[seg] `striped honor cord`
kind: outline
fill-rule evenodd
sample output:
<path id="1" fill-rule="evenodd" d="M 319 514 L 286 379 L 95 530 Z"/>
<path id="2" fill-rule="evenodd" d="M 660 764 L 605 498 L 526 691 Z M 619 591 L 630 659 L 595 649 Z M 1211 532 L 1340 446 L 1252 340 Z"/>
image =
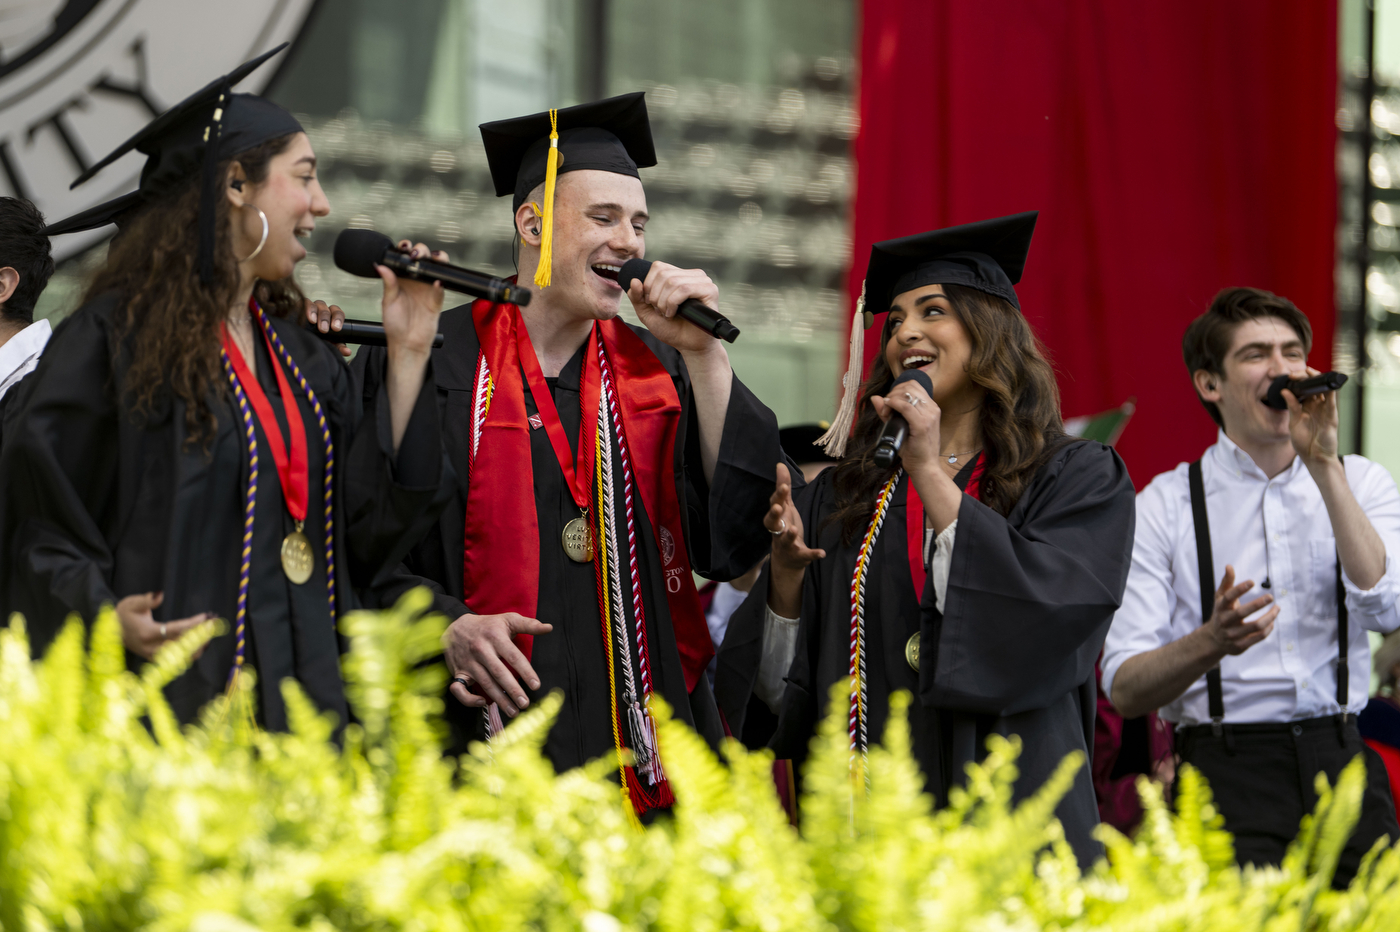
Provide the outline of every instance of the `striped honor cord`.
<path id="1" fill-rule="evenodd" d="M 323 489 L 327 597 L 330 614 L 333 624 L 337 617 L 336 606 L 336 581 L 333 497 L 334 493 L 334 446 L 326 415 L 318 398 L 295 361 L 271 326 L 264 310 L 255 302 L 250 302 L 254 316 L 306 396 L 314 411 L 321 434 L 324 454 Z"/>
<path id="2" fill-rule="evenodd" d="M 865 627 L 865 592 L 869 566 L 875 543 L 878 537 L 903 470 L 899 468 L 888 480 L 879 495 L 871 522 L 857 553 L 850 591 L 851 609 L 849 675 L 853 681 L 848 720 L 848 729 L 853 771 L 858 758 L 863 766 L 868 746 L 867 730 L 868 718 L 868 686 L 866 672 Z"/>
<path id="3" fill-rule="evenodd" d="M 639 564 L 637 556 L 637 539 L 634 512 L 634 483 L 628 448 L 611 372 L 601 341 L 598 342 L 602 395 L 607 405 L 618 446 L 623 475 L 623 490 L 627 532 L 635 633 L 638 651 L 638 663 L 643 699 L 652 693 L 648 645 Z"/>
<path id="4" fill-rule="evenodd" d="M 226 352 L 221 347 L 221 360 L 235 397 L 243 423 L 249 457 L 249 475 L 245 497 L 244 529 L 240 557 L 240 568 L 235 620 L 235 655 L 227 686 L 232 693 L 245 660 L 246 644 L 247 599 L 250 576 L 256 493 L 259 469 L 256 433 L 250 406 Z"/>

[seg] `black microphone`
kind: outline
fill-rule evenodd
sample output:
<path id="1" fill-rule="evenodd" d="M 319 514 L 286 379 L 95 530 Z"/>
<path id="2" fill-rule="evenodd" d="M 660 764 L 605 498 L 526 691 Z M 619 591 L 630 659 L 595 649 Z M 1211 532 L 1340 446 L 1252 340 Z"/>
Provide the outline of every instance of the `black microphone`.
<path id="1" fill-rule="evenodd" d="M 341 330 L 320 331 L 317 324 L 305 323 L 305 329 L 324 340 L 335 343 L 387 346 L 387 340 L 385 330 L 382 324 L 367 321 L 344 319 Z M 444 335 L 440 332 L 435 335 L 432 346 L 437 349 L 443 345 Z"/>
<path id="2" fill-rule="evenodd" d="M 901 414 L 894 411 L 882 427 L 873 456 L 875 464 L 883 469 L 893 465 L 908 434 L 908 423 Z M 909 369 L 897 377 L 886 394 L 887 398 L 902 383 L 914 381 L 920 384 L 931 398 L 932 394 L 932 383 L 928 375 L 920 369 Z"/>
<path id="3" fill-rule="evenodd" d="M 1273 380 L 1263 401 L 1266 406 L 1280 410 L 1287 409 L 1287 403 L 1281 393 L 1286 389 L 1292 392 L 1299 401 L 1321 394 L 1340 389 L 1348 380 L 1348 375 L 1332 371 L 1315 376 L 1299 379 L 1294 379 L 1287 375 L 1280 375 Z"/>
<path id="4" fill-rule="evenodd" d="M 408 253 L 403 252 L 386 236 L 375 231 L 358 229 L 346 229 L 339 234 L 334 245 L 334 261 L 337 267 L 358 277 L 377 278 L 376 264 L 388 267 L 401 277 L 428 283 L 440 282 L 444 288 L 498 303 L 513 303 L 522 307 L 529 304 L 532 294 L 529 290 L 509 281 L 427 258 L 415 259 Z"/>
<path id="5" fill-rule="evenodd" d="M 729 320 L 694 298 L 683 301 L 678 310 L 678 315 L 716 337 L 733 343 L 741 332 Z M 628 290 L 633 280 L 644 280 L 653 262 L 639 258 L 628 259 L 622 266 L 618 275 L 618 281 L 624 291 Z"/>

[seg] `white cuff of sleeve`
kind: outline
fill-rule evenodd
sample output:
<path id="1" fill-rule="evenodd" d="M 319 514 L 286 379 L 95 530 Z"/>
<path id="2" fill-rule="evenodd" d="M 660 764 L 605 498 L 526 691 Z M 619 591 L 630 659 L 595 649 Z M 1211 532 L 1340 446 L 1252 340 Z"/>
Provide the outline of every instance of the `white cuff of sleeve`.
<path id="1" fill-rule="evenodd" d="M 761 660 L 753 692 L 776 714 L 780 711 L 785 685 L 784 679 L 791 665 L 795 655 L 800 624 L 799 619 L 790 619 L 778 615 L 765 605 L 765 616 Z"/>
<path id="2" fill-rule="evenodd" d="M 944 610 L 947 589 L 958 520 L 954 519 L 934 540 L 933 553 L 930 563 L 929 572 L 934 586 L 936 607 L 940 613 Z"/>

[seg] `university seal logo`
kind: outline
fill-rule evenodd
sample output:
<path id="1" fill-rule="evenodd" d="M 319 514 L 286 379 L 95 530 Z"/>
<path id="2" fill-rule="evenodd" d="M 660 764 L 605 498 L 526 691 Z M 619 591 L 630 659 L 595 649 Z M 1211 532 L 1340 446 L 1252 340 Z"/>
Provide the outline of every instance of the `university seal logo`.
<path id="1" fill-rule="evenodd" d="M 669 566 L 673 561 L 676 551 L 676 543 L 673 536 L 669 530 L 664 526 L 660 528 L 658 537 L 664 566 Z"/>
<path id="2" fill-rule="evenodd" d="M 28 197 L 53 221 L 135 189 L 144 156 L 133 152 L 74 191 L 70 183 L 97 159 L 120 144 L 166 108 L 251 57 L 297 35 L 314 0 L 241 0 L 236 4 L 167 0 L 9 0 L 0 7 L 0 194 Z M 55 257 L 65 258 L 103 237 L 101 230 L 56 239 Z M 266 67 L 238 87 L 238 91 L 261 92 L 276 71 Z"/>

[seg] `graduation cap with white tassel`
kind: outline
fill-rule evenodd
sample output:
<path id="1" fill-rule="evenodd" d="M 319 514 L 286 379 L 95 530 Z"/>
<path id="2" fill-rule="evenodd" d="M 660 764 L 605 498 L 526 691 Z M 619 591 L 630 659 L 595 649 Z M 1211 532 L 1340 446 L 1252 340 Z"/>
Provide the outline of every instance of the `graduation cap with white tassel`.
<path id="1" fill-rule="evenodd" d="M 954 284 L 974 288 L 1005 299 L 1019 310 L 1019 300 L 1013 287 L 1021 278 L 1038 214 L 1037 210 L 948 228 L 874 244 L 851 325 L 848 366 L 842 381 L 843 397 L 830 429 L 815 442 L 835 458 L 843 456 L 855 421 L 864 364 L 864 331 L 875 325 L 876 316 L 887 312 L 898 295 L 933 284 Z"/>

